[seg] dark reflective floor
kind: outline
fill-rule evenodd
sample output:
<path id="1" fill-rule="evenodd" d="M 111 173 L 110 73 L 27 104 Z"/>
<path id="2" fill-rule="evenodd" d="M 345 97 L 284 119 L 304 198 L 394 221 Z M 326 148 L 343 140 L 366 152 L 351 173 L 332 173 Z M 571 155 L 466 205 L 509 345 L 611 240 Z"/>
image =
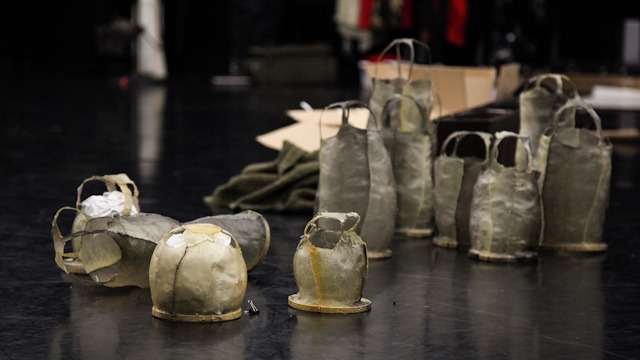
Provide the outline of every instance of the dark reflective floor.
<path id="1" fill-rule="evenodd" d="M 263 263 L 250 274 L 246 297 L 257 305 L 261 313 L 222 324 L 175 324 L 152 318 L 150 290 L 133 288 L 116 289 L 78 286 L 70 281 L 56 266 L 49 225 L 57 208 L 74 204 L 76 188 L 85 177 L 126 171 L 139 186 L 142 209 L 185 221 L 211 214 L 201 198 L 250 163 L 272 160 L 278 153 L 255 143 L 254 136 L 291 123 L 283 113 L 304 99 L 316 107 L 361 96 L 357 90 L 334 88 L 282 88 L 214 89 L 206 79 L 174 79 L 165 85 L 134 84 L 123 90 L 115 80 L 54 78 L 4 79 L 0 84 L 0 164 L 0 358 L 15 359 L 215 358 L 440 359 L 632 359 L 640 357 L 640 161 L 638 142 L 616 142 L 611 194 L 604 239 L 611 246 L 607 253 L 590 257 L 543 253 L 535 264 L 501 265 L 473 262 L 464 253 L 434 247 L 426 240 L 395 239 L 391 260 L 371 261 L 365 296 L 373 302 L 370 313 L 350 315 L 320 315 L 289 309 L 286 297 L 297 292 L 292 270 L 292 259 L 300 235 L 312 214 L 265 214 L 272 229 L 272 245 Z M 640 126 L 640 112 L 600 112 L 606 126 Z"/>

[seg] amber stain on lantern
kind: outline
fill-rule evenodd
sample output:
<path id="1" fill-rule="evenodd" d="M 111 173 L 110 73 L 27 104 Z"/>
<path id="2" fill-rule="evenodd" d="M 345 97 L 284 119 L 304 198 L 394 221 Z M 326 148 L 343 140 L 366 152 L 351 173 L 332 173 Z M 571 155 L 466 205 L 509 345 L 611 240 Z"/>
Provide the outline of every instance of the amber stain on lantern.
<path id="1" fill-rule="evenodd" d="M 312 270 L 314 281 L 316 285 L 318 294 L 318 305 L 323 305 L 323 295 L 322 282 L 317 278 L 317 274 L 321 274 L 320 263 L 318 257 L 317 247 L 311 244 L 310 249 L 310 254 Z"/>

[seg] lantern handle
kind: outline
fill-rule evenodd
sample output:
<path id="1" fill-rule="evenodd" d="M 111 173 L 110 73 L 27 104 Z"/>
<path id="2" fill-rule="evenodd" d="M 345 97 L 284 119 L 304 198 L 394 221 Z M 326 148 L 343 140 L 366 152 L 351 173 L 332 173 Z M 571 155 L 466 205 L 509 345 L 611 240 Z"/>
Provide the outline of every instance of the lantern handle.
<path id="1" fill-rule="evenodd" d="M 492 136 L 493 138 L 492 134 L 486 132 L 476 131 L 455 131 L 448 136 L 445 140 L 442 146 L 441 151 L 441 155 L 447 154 L 446 150 L 450 142 L 455 139 L 454 147 L 452 153 L 452 155 L 458 156 L 457 153 L 460 142 L 466 137 L 471 135 L 479 137 L 484 142 L 485 148 L 485 163 L 489 161 L 491 149 L 490 151 Z"/>
<path id="2" fill-rule="evenodd" d="M 415 61 L 415 48 L 414 43 L 426 49 L 428 53 L 428 64 L 431 64 L 431 51 L 429 47 L 426 43 L 410 38 L 400 38 L 394 40 L 388 45 L 383 50 L 379 55 L 377 59 L 375 73 L 373 78 L 377 78 L 378 71 L 378 67 L 384 55 L 388 52 L 395 46 L 396 48 L 396 54 L 398 74 L 398 78 L 402 78 L 401 69 L 401 62 L 400 45 L 408 45 L 410 52 L 410 59 L 409 68 L 407 76 L 407 80 L 411 82 L 411 78 Z M 428 69 L 428 77 L 431 78 L 431 71 L 432 70 Z"/>
<path id="3" fill-rule="evenodd" d="M 367 109 L 371 115 L 368 119 L 367 124 L 367 129 L 372 129 L 375 124 L 375 130 L 379 130 L 375 117 L 370 107 L 365 103 L 361 101 L 357 100 L 346 100 L 348 101 L 336 102 L 331 104 L 323 108 L 320 114 L 319 122 L 319 128 L 320 138 L 322 141 L 322 118 L 325 111 L 330 109 L 337 108 L 341 109 L 342 120 L 341 122 L 342 126 L 349 125 L 348 118 L 349 120 L 349 109 L 356 107 L 363 107 Z"/>
<path id="4" fill-rule="evenodd" d="M 69 273 L 69 271 L 64 263 L 64 259 L 78 259 L 78 252 L 65 253 L 64 248 L 65 244 L 72 239 L 81 236 L 93 234 L 100 232 L 100 230 L 92 231 L 86 231 L 84 230 L 75 232 L 69 235 L 63 236 L 59 228 L 58 219 L 61 213 L 66 210 L 76 211 L 88 219 L 92 218 L 80 209 L 68 206 L 66 206 L 59 209 L 54 216 L 52 223 L 51 234 L 54 243 L 55 259 L 56 264 L 66 273 Z"/>
<path id="5" fill-rule="evenodd" d="M 82 194 L 84 186 L 88 182 L 96 180 L 103 182 L 109 192 L 118 190 L 123 193 L 125 198 L 123 210 L 123 215 L 128 216 L 131 214 L 132 206 L 135 206 L 136 210 L 140 211 L 138 196 L 139 196 L 139 191 L 135 183 L 124 173 L 116 174 L 100 176 L 93 176 L 86 179 L 80 184 L 77 190 L 76 208 L 81 209 Z M 133 188 L 133 195 L 129 186 L 130 184 Z"/>

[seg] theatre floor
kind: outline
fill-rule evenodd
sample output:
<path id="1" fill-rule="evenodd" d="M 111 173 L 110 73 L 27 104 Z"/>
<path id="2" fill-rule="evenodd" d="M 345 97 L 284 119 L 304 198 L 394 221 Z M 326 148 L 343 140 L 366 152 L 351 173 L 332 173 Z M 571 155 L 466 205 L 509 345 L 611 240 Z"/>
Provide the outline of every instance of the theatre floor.
<path id="1" fill-rule="evenodd" d="M 302 99 L 319 108 L 332 102 L 360 97 L 358 90 L 337 87 L 249 88 L 213 88 L 207 79 L 180 77 L 160 86 L 135 82 L 123 88 L 113 79 L 50 77 L 38 78 L 5 78 L 0 87 L 0 358 L 13 359 L 174 359 L 212 358 L 283 359 L 502 359 L 638 359 L 640 355 L 640 150 L 638 141 L 615 141 L 610 202 L 603 235 L 610 248 L 606 253 L 587 255 L 541 253 L 537 262 L 524 264 L 490 264 L 471 260 L 465 252 L 434 247 L 429 240 L 394 239 L 392 259 L 371 261 L 364 296 L 372 301 L 371 312 L 348 315 L 326 315 L 297 311 L 287 306 L 287 297 L 297 292 L 292 267 L 293 255 L 304 227 L 313 214 L 265 213 L 272 232 L 271 248 L 261 265 L 249 275 L 243 310 L 250 309 L 246 300 L 252 300 L 261 311 L 256 315 L 243 314 L 239 320 L 210 324 L 172 323 L 151 316 L 151 297 L 148 289 L 88 287 L 73 283 L 56 265 L 50 231 L 52 218 L 59 207 L 75 204 L 76 187 L 88 176 L 125 172 L 138 183 L 142 210 L 186 221 L 212 214 L 201 199 L 249 164 L 275 159 L 277 152 L 256 143 L 255 136 L 291 123 L 283 111 L 298 107 Z M 640 111 L 599 111 L 606 127 L 640 127 Z"/>

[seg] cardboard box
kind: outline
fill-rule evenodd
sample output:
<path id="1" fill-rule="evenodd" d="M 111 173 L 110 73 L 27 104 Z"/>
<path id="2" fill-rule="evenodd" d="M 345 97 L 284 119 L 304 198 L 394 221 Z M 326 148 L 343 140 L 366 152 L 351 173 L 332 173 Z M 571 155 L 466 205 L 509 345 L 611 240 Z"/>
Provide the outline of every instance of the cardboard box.
<path id="1" fill-rule="evenodd" d="M 410 80 L 416 80 L 426 77 L 430 73 L 434 88 L 442 103 L 442 116 L 477 107 L 511 96 L 520 84 L 520 64 L 514 63 L 502 65 L 499 70 L 499 76 L 495 67 L 470 67 L 435 65 L 426 65 L 414 64 Z M 364 65 L 367 77 L 371 86 L 371 78 L 389 79 L 398 77 L 398 62 L 368 63 Z M 407 79 L 409 68 L 409 64 L 400 64 L 400 74 Z M 437 102 L 434 106 L 433 117 L 437 117 Z"/>
<path id="2" fill-rule="evenodd" d="M 500 78 L 496 81 L 497 70 L 492 67 L 470 67 L 414 65 L 412 79 L 424 77 L 430 72 L 434 86 L 437 90 L 443 106 L 442 113 L 438 109 L 438 103 L 434 104 L 432 118 L 449 115 L 469 109 L 493 103 L 497 100 L 497 95 L 505 97 L 511 96 L 520 84 L 520 64 L 507 64 L 500 68 Z M 302 110 L 290 110 L 286 112 L 296 123 L 258 136 L 256 140 L 265 146 L 280 151 L 284 140 L 290 141 L 304 150 L 311 151 L 319 149 L 322 138 L 327 138 L 335 135 L 341 123 L 341 113 L 339 109 L 322 112 L 322 108 L 310 111 Z M 370 64 L 365 67 L 367 73 L 382 78 L 397 77 L 398 68 L 396 63 L 383 63 L 376 66 Z M 350 109 L 350 124 L 359 128 L 365 128 L 369 113 L 367 109 Z M 401 71 L 408 71 L 407 65 L 401 64 Z"/>

